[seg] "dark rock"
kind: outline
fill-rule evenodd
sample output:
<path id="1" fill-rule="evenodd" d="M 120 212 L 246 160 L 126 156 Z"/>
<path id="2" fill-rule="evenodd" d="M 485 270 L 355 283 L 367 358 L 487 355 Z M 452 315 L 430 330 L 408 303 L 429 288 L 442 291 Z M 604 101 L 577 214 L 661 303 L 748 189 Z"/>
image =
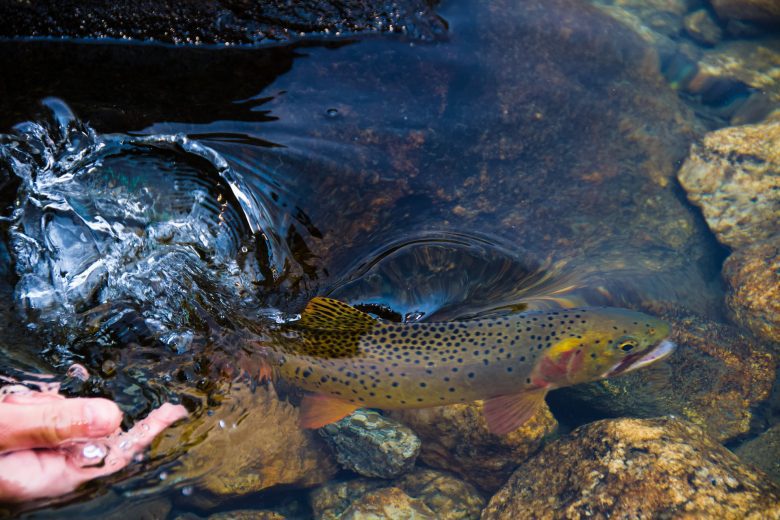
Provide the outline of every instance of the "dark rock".
<path id="1" fill-rule="evenodd" d="M 327 425 L 319 430 L 320 435 L 324 438 L 334 453 L 337 460 L 342 466 L 366 477 L 393 478 L 405 473 L 413 467 L 420 450 L 420 440 L 412 430 L 391 418 L 386 417 L 374 411 L 361 409 L 351 414 L 338 422 Z"/>
<path id="2" fill-rule="evenodd" d="M 570 436 L 553 442 L 518 468 L 507 484 L 490 501 L 482 516 L 482 520 L 531 518 L 744 518 L 763 519 L 780 517 L 780 488 L 764 474 L 740 463 L 736 456 L 708 436 L 696 425 L 673 419 L 621 419 L 598 421 L 575 430 Z"/>
<path id="3" fill-rule="evenodd" d="M 780 484 L 780 425 L 776 425 L 750 441 L 744 443 L 734 450 L 740 459 L 759 468 L 767 473 L 776 483 Z"/>
<path id="4" fill-rule="evenodd" d="M 775 0 L 710 0 L 710 2 L 717 13 L 719 17 L 727 20 L 731 19 L 753 21 L 768 24 L 775 24 L 780 23 L 780 4 Z"/>
<path id="5" fill-rule="evenodd" d="M 21 37 L 111 38 L 137 40 L 154 40 L 167 43 L 254 44 L 287 41 L 309 34 L 336 35 L 364 32 L 397 32 L 428 39 L 445 29 L 443 22 L 433 12 L 428 2 L 411 0 L 389 3 L 381 3 L 352 0 L 345 2 L 326 0 L 299 2 L 276 1 L 252 2 L 241 0 L 199 0 L 184 2 L 169 0 L 116 1 L 94 0 L 87 2 L 46 0 L 33 2 L 2 0 L 0 4 L 0 36 Z"/>

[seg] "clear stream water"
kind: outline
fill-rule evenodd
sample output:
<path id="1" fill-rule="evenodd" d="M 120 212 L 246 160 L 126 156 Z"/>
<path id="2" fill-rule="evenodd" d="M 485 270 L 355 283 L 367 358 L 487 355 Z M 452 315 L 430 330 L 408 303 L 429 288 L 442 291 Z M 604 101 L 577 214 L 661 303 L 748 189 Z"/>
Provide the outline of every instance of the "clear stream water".
<path id="1" fill-rule="evenodd" d="M 453 0 L 438 9 L 450 30 L 429 40 L 391 34 L 336 41 L 311 39 L 288 45 L 258 49 L 178 48 L 141 44 L 47 41 L 0 42 L 0 65 L 4 71 L 0 109 L 3 227 L 0 363 L 6 376 L 29 370 L 61 374 L 73 362 L 83 363 L 94 375 L 87 383 L 65 379 L 67 393 L 110 396 L 125 409 L 128 424 L 164 400 L 182 401 L 196 416 L 207 417 L 228 389 L 225 367 L 240 356 L 251 357 L 234 338 L 245 330 L 261 331 L 269 322 L 292 318 L 312 295 L 331 295 L 395 320 L 456 319 L 565 301 L 632 306 L 684 307 L 722 321 L 720 265 L 725 255 L 673 179 L 691 140 L 725 121 L 683 101 L 657 71 L 651 50 L 632 33 L 586 7 L 578 12 L 565 2 L 523 12 L 498 4 Z M 166 453 L 116 478 L 92 485 L 63 510 L 60 505 L 39 514 L 97 516 L 128 501 L 168 496 L 176 512 L 204 512 L 185 500 L 198 483 L 178 483 L 172 463 L 177 453 Z M 296 491 L 226 501 L 220 508 L 272 505 Z"/>

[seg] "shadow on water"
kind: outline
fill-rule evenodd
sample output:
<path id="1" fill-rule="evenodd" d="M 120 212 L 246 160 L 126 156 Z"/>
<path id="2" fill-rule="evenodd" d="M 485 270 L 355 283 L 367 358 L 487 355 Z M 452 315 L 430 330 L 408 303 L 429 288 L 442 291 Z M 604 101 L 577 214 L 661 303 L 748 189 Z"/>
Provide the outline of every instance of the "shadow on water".
<path id="1" fill-rule="evenodd" d="M 440 10 L 452 28 L 449 38 L 430 44 L 399 36 L 340 42 L 310 42 L 256 50 L 177 49 L 151 46 L 37 41 L 0 43 L 3 93 L 0 99 L 4 174 L 22 182 L 9 229 L 15 272 L 15 309 L 4 309 L 3 320 L 21 315 L 41 338 L 18 345 L 6 339 L 0 351 L 21 366 L 40 352 L 55 372 L 78 360 L 90 368 L 94 378 L 71 392 L 116 398 L 132 420 L 167 398 L 180 399 L 207 424 L 246 352 L 234 333 L 292 317 L 313 294 L 331 295 L 396 320 L 458 319 L 536 307 L 585 303 L 658 308 L 682 306 L 717 317 L 722 291 L 712 262 L 719 256 L 701 221 L 675 193 L 674 170 L 701 127 L 661 79 L 648 48 L 631 32 L 590 9 L 562 0 L 515 9 L 502 3 L 452 2 Z M 113 488 L 125 500 L 151 486 L 149 472 Z M 182 482 L 165 483 L 163 492 L 178 497 Z M 48 97 L 49 119 L 40 113 L 39 100 Z M 167 452 L 143 470 L 176 456 Z M 106 494 L 92 505 L 113 502 Z"/>

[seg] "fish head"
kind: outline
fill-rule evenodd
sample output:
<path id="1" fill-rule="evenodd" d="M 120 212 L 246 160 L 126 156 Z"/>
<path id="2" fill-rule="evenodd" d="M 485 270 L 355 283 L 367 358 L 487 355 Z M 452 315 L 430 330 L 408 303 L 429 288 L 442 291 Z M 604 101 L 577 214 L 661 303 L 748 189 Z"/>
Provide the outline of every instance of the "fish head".
<path id="1" fill-rule="evenodd" d="M 575 321 L 544 354 L 534 370 L 535 385 L 555 388 L 593 381 L 626 373 L 663 359 L 674 351 L 676 345 L 668 339 L 671 329 L 667 322 L 640 312 L 615 308 L 586 308 L 568 311 L 575 317 Z"/>

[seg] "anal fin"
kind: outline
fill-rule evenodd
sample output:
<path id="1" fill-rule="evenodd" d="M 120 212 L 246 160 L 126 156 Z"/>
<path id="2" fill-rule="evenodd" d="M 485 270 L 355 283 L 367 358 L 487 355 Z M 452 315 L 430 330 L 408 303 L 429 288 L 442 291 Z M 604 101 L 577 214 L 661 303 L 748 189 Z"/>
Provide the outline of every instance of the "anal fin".
<path id="1" fill-rule="evenodd" d="M 502 435 L 509 433 L 519 428 L 531 418 L 539 407 L 543 404 L 547 390 L 543 388 L 539 388 L 515 394 L 498 396 L 485 401 L 483 411 L 490 431 L 495 434 Z"/>
<path id="2" fill-rule="evenodd" d="M 321 394 L 308 394 L 303 397 L 300 409 L 300 424 L 303 428 L 314 429 L 320 428 L 326 425 L 339 420 L 356 410 L 359 406 L 353 403 L 337 398 Z"/>

